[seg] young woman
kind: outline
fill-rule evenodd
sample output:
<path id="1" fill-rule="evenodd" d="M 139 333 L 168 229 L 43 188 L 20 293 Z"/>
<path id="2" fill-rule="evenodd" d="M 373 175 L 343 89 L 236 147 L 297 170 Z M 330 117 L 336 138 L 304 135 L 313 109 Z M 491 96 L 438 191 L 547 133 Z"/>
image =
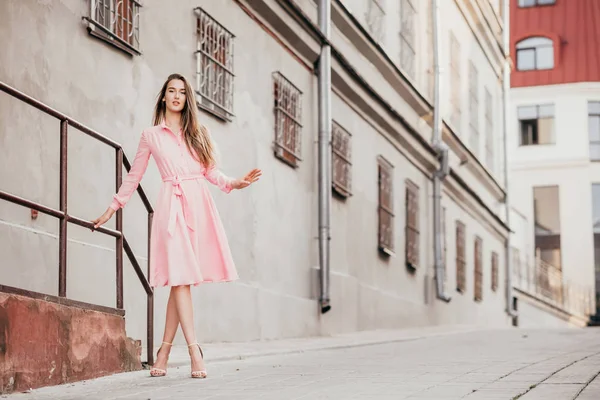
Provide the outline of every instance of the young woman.
<path id="1" fill-rule="evenodd" d="M 206 282 L 227 282 L 238 278 L 220 218 L 207 186 L 206 180 L 228 193 L 233 189 L 242 189 L 257 181 L 261 175 L 261 170 L 254 169 L 241 179 L 230 179 L 216 168 L 215 151 L 209 132 L 197 120 L 195 95 L 186 79 L 177 73 L 168 77 L 158 96 L 154 112 L 154 126 L 143 131 L 132 167 L 110 205 L 103 215 L 93 221 L 95 229 L 107 222 L 118 209 L 124 207 L 136 189 L 146 169 L 151 154 L 156 161 L 163 181 L 159 194 L 153 221 L 150 251 L 151 258 L 149 282 L 152 287 L 171 287 L 167 307 L 163 341 L 150 374 L 155 377 L 165 376 L 168 358 L 173 340 L 180 323 L 190 353 L 192 378 L 205 378 L 207 374 L 204 366 L 202 350 L 196 340 L 190 287 Z"/>

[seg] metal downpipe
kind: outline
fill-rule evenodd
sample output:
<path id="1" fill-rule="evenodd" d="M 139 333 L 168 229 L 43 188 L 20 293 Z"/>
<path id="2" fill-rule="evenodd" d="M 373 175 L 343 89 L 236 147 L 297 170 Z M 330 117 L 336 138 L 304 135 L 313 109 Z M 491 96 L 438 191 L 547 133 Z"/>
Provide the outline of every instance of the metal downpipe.
<path id="1" fill-rule="evenodd" d="M 440 83 L 440 77 L 441 73 L 440 68 L 439 39 L 439 12 L 437 0 L 432 0 L 433 42 L 434 70 L 434 94 L 433 117 L 433 134 L 432 143 L 433 147 L 437 153 L 440 164 L 439 169 L 434 173 L 433 180 L 434 251 L 434 263 L 437 298 L 448 303 L 452 298 L 445 292 L 444 284 L 445 276 L 444 260 L 442 256 L 442 237 L 443 233 L 441 230 L 441 191 L 442 183 L 448 172 L 448 149 L 443 143 L 441 137 Z"/>
<path id="2" fill-rule="evenodd" d="M 320 56 L 318 64 L 318 103 L 319 125 L 318 148 L 318 192 L 319 198 L 318 207 L 320 284 L 320 294 L 319 301 L 321 313 L 325 313 L 330 310 L 330 235 L 331 193 L 331 76 L 331 47 L 326 43 L 322 43 Z M 325 38 L 330 39 L 331 0 L 319 0 L 318 9 L 318 17 L 319 27 Z"/>
<path id="3" fill-rule="evenodd" d="M 508 120 L 509 93 L 510 87 L 510 5 L 510 1 L 504 1 L 503 8 L 503 48 L 504 54 L 503 77 L 503 123 L 504 177 L 505 203 L 505 223 L 510 228 L 510 210 L 509 185 L 508 146 L 507 142 L 509 121 Z M 513 296 L 512 291 L 512 262 L 511 239 L 511 231 L 509 230 L 506 242 L 505 255 L 505 261 L 506 269 L 505 273 L 506 279 L 506 311 L 509 316 L 513 318 L 519 316 L 513 307 L 512 300 Z"/>

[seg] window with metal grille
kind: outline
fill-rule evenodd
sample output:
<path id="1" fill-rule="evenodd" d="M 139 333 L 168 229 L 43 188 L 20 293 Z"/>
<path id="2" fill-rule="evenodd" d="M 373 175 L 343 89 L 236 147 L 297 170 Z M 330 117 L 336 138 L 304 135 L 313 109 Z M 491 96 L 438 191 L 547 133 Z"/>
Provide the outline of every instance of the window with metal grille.
<path id="1" fill-rule="evenodd" d="M 442 208 L 441 219 L 442 245 L 442 256 L 444 271 L 444 282 L 446 282 L 448 277 L 447 268 L 447 243 L 446 220 L 446 208 L 444 207 Z"/>
<path id="2" fill-rule="evenodd" d="M 555 144 L 554 133 L 554 104 L 545 104 L 547 105 L 527 106 L 518 107 L 517 111 L 520 129 L 520 146 L 528 145 L 551 144 Z"/>
<path id="3" fill-rule="evenodd" d="M 140 20 L 139 16 L 141 4 L 135 0 L 90 0 L 90 16 L 86 18 L 90 34 L 102 39 L 131 54 L 140 54 L 139 30 Z"/>
<path id="4" fill-rule="evenodd" d="M 457 291 L 463 293 L 466 289 L 466 251 L 465 226 L 462 222 L 458 221 L 456 223 L 456 271 L 457 275 L 456 279 Z"/>
<path id="5" fill-rule="evenodd" d="M 482 239 L 476 236 L 474 246 L 474 301 L 482 301 L 483 297 L 483 273 L 482 256 L 483 246 Z"/>
<path id="6" fill-rule="evenodd" d="M 600 101 L 589 101 L 588 104 L 588 127 L 589 135 L 590 157 L 591 161 L 600 161 Z"/>
<path id="7" fill-rule="evenodd" d="M 378 159 L 378 176 L 379 198 L 379 205 L 378 209 L 379 219 L 379 249 L 387 254 L 393 254 L 394 250 L 394 231 L 393 194 L 393 166 L 386 160 L 381 155 Z"/>
<path id="8" fill-rule="evenodd" d="M 478 83 L 478 72 L 473 62 L 470 62 L 469 69 L 469 93 L 470 129 L 469 143 L 472 151 L 476 156 L 479 156 L 479 145 L 480 141 L 479 132 L 479 103 L 478 92 L 479 88 Z"/>
<path id="9" fill-rule="evenodd" d="M 418 186 L 409 180 L 406 180 L 406 223 L 405 242 L 406 262 L 409 267 L 413 268 L 417 268 L 419 264 L 419 239 L 420 235 L 419 222 L 419 190 Z"/>
<path id="10" fill-rule="evenodd" d="M 401 0 L 400 5 L 401 20 L 400 33 L 400 66 L 410 78 L 415 79 L 415 50 L 416 46 L 415 41 L 415 17 L 416 11 L 412 1 L 416 0 Z"/>
<path id="11" fill-rule="evenodd" d="M 198 95 L 198 106 L 220 118 L 229 121 L 233 118 L 233 47 L 234 35 L 214 19 L 201 8 L 195 8 L 197 21 L 196 78 L 196 91 Z"/>
<path id="12" fill-rule="evenodd" d="M 460 45 L 454 34 L 451 31 L 450 36 L 450 74 L 451 108 L 451 123 L 460 135 L 462 132 L 462 124 L 461 99 L 460 94 L 461 94 L 460 53 Z"/>
<path id="13" fill-rule="evenodd" d="M 276 156 L 290 165 L 296 167 L 301 159 L 301 133 L 302 127 L 301 122 L 301 100 L 302 92 L 279 72 L 273 74 L 274 113 L 275 115 L 275 132 L 274 151 Z"/>
<path id="14" fill-rule="evenodd" d="M 492 252 L 491 263 L 491 270 L 492 275 L 491 286 L 492 291 L 496 292 L 498 288 L 499 284 L 498 255 L 496 252 Z"/>
<path id="15" fill-rule="evenodd" d="M 493 103 L 493 99 L 491 94 L 487 88 L 485 91 L 485 113 L 486 135 L 486 163 L 489 171 L 493 173 L 495 171 L 494 144 L 495 135 L 494 134 Z"/>
<path id="16" fill-rule="evenodd" d="M 367 29 L 375 41 L 379 42 L 383 41 L 384 37 L 384 25 L 385 15 L 384 0 L 368 0 L 367 10 L 366 15 L 366 21 Z"/>
<path id="17" fill-rule="evenodd" d="M 334 121 L 332 127 L 332 174 L 333 178 L 332 182 L 333 190 L 340 195 L 344 197 L 350 196 L 352 183 L 351 176 L 351 136 L 349 132 L 344 129 Z"/>

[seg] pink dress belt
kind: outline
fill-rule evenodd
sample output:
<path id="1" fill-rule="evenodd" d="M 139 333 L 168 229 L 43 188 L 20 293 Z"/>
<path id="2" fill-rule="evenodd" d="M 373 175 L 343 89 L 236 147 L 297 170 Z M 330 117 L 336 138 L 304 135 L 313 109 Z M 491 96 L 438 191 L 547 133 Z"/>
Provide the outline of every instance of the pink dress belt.
<path id="1" fill-rule="evenodd" d="M 187 180 L 192 180 L 203 179 L 204 175 L 188 175 L 182 176 L 177 175 L 163 178 L 163 182 L 170 182 L 173 186 L 173 196 L 175 197 L 172 201 L 179 200 L 181 203 L 184 219 L 188 228 L 192 231 L 195 231 L 189 214 L 189 205 L 181 184 L 182 181 Z M 168 232 L 172 237 L 175 230 L 176 216 L 176 210 L 173 204 L 171 204 L 168 226 Z"/>

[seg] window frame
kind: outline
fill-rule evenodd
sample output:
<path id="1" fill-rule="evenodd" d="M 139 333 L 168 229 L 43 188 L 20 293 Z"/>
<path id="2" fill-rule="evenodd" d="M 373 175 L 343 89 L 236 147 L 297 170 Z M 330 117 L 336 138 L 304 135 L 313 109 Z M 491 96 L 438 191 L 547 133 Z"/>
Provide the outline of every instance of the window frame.
<path id="1" fill-rule="evenodd" d="M 480 138 L 479 115 L 479 78 L 478 71 L 473 61 L 470 61 L 469 66 L 469 122 L 469 145 L 473 154 L 477 157 L 479 157 L 480 149 Z"/>
<path id="2" fill-rule="evenodd" d="M 89 34 L 110 44 L 132 56 L 142 54 L 140 47 L 140 9 L 142 5 L 140 0 L 89 0 L 89 16 L 84 18 L 87 22 L 87 27 Z M 102 14 L 101 7 L 104 11 L 109 13 L 108 21 L 110 26 L 106 26 L 106 16 L 103 17 L 101 22 L 99 15 Z M 127 37 L 131 37 L 131 40 L 127 40 L 122 36 L 127 32 Z M 123 17 L 125 7 L 127 7 L 127 17 Z M 121 26 L 119 26 L 119 11 L 121 11 L 121 16 L 120 18 Z M 117 8 L 117 2 L 121 4 Z M 125 29 L 125 23 L 128 28 L 129 29 Z"/>
<path id="3" fill-rule="evenodd" d="M 475 236 L 474 243 L 474 301 L 479 302 L 483 301 L 483 239 L 479 236 Z"/>
<path id="4" fill-rule="evenodd" d="M 386 17 L 385 5 L 382 3 L 386 0 L 368 0 L 367 10 L 365 14 L 365 18 L 367 30 L 374 40 L 379 43 L 384 40 L 385 26 L 384 22 Z"/>
<path id="5" fill-rule="evenodd" d="M 460 72 L 461 62 L 461 46 L 453 32 L 451 30 L 450 35 L 450 72 L 451 111 L 450 119 L 453 126 L 460 135 L 462 132 L 462 118 L 461 95 L 461 76 Z"/>
<path id="6" fill-rule="evenodd" d="M 488 88 L 485 88 L 485 108 L 486 140 L 485 148 L 486 158 L 485 160 L 489 171 L 493 173 L 495 170 L 495 146 L 494 139 L 495 141 L 494 122 L 494 104 L 492 95 Z"/>
<path id="7" fill-rule="evenodd" d="M 408 179 L 405 182 L 405 261 L 407 266 L 413 269 L 417 269 L 419 267 L 420 257 L 420 234 L 419 201 L 419 188 L 415 183 Z"/>
<path id="8" fill-rule="evenodd" d="M 556 0 L 533 0 L 535 4 L 529 5 L 523 5 L 521 2 L 525 0 L 519 0 L 518 3 L 518 7 L 521 8 L 528 8 L 541 7 L 552 6 L 556 5 Z M 540 1 L 552 1 L 552 3 L 541 3 L 540 5 Z"/>
<path id="9" fill-rule="evenodd" d="M 600 162 L 600 153 L 595 159 L 592 155 L 592 145 L 597 145 L 600 150 L 600 101 L 588 101 L 588 137 L 589 153 L 590 161 L 595 162 Z M 591 118 L 598 119 L 598 130 L 597 134 L 598 138 L 597 140 L 591 140 L 592 132 Z M 593 111 L 592 108 L 595 105 L 598 109 L 597 111 Z"/>
<path id="10" fill-rule="evenodd" d="M 532 36 L 521 39 L 517 42 L 515 46 L 515 59 L 516 67 L 517 71 L 527 72 L 528 71 L 546 71 L 553 70 L 556 66 L 556 59 L 554 42 L 551 38 L 543 36 Z M 550 48 L 552 51 L 552 66 L 545 68 L 540 68 L 537 66 L 538 62 L 538 50 L 544 48 Z M 526 52 L 533 52 L 533 68 L 522 68 L 519 62 L 519 53 L 523 53 Z M 533 39 L 543 39 L 547 41 L 545 44 L 535 46 L 521 47 L 519 46 L 524 46 L 523 42 L 531 41 Z"/>
<path id="11" fill-rule="evenodd" d="M 344 198 L 350 197 L 352 193 L 352 136 L 350 132 L 343 128 L 340 124 L 335 121 L 332 121 L 332 160 L 331 164 L 332 170 L 332 190 L 338 195 Z M 339 180 L 339 176 L 336 172 L 336 161 L 344 166 L 343 170 L 345 176 L 345 180 Z M 346 136 L 345 145 L 346 154 L 343 152 L 345 146 L 340 146 L 343 148 L 336 148 L 336 144 L 344 141 L 344 140 L 340 140 L 342 136 Z"/>
<path id="12" fill-rule="evenodd" d="M 197 105 L 199 109 L 203 110 L 224 121 L 231 122 L 234 116 L 233 108 L 234 72 L 234 45 L 235 35 L 221 24 L 201 7 L 196 7 L 194 11 L 196 18 L 196 87 Z"/>
<path id="13" fill-rule="evenodd" d="M 400 29 L 399 33 L 400 43 L 400 66 L 405 73 L 412 79 L 416 79 L 416 33 L 415 26 L 416 24 L 417 10 L 413 0 L 400 0 Z M 408 59 L 410 55 L 412 58 Z"/>
<path id="14" fill-rule="evenodd" d="M 499 286 L 499 256 L 497 252 L 492 252 L 491 257 L 491 290 L 496 293 Z"/>
<path id="15" fill-rule="evenodd" d="M 524 105 L 517 106 L 517 115 L 519 138 L 519 147 L 533 146 L 552 145 L 556 145 L 556 131 L 555 124 L 556 118 L 555 111 L 555 107 L 554 103 L 544 103 L 546 104 Z M 540 119 L 552 119 L 552 141 L 547 143 L 539 143 L 539 123 Z M 524 143 L 523 138 L 523 123 L 533 123 L 535 120 L 535 126 L 537 138 L 538 138 L 536 143 L 533 143 L 533 135 L 532 138 L 532 143 Z M 521 119 L 519 114 L 519 110 L 525 108 L 531 108 L 535 107 L 536 113 L 535 111 L 536 117 L 535 119 L 529 118 Z M 540 114 L 540 107 L 549 107 L 552 106 L 552 117 L 545 116 L 541 117 Z"/>
<path id="16" fill-rule="evenodd" d="M 302 114 L 302 91 L 298 88 L 280 72 L 277 71 L 272 74 L 273 79 L 274 119 L 274 131 L 275 135 L 273 144 L 274 154 L 275 156 L 293 168 L 297 168 L 302 160 L 301 156 L 302 138 L 302 126 L 301 122 Z M 284 97 L 287 91 L 289 95 L 287 98 L 279 96 L 282 92 Z M 288 144 L 293 143 L 293 147 Z"/>
<path id="17" fill-rule="evenodd" d="M 381 155 L 377 157 L 378 175 L 378 247 L 381 252 L 389 256 L 395 255 L 395 247 L 394 242 L 395 238 L 394 231 L 394 197 L 393 174 L 394 166 Z M 388 227 L 384 226 L 384 219 L 381 215 L 385 215 L 389 222 Z M 384 201 L 385 188 L 389 188 L 387 195 L 387 205 Z"/>
<path id="18" fill-rule="evenodd" d="M 465 224 L 458 220 L 457 219 L 455 227 L 456 255 L 456 287 L 457 291 L 461 293 L 465 293 L 467 287 L 466 278 L 466 228 Z"/>

